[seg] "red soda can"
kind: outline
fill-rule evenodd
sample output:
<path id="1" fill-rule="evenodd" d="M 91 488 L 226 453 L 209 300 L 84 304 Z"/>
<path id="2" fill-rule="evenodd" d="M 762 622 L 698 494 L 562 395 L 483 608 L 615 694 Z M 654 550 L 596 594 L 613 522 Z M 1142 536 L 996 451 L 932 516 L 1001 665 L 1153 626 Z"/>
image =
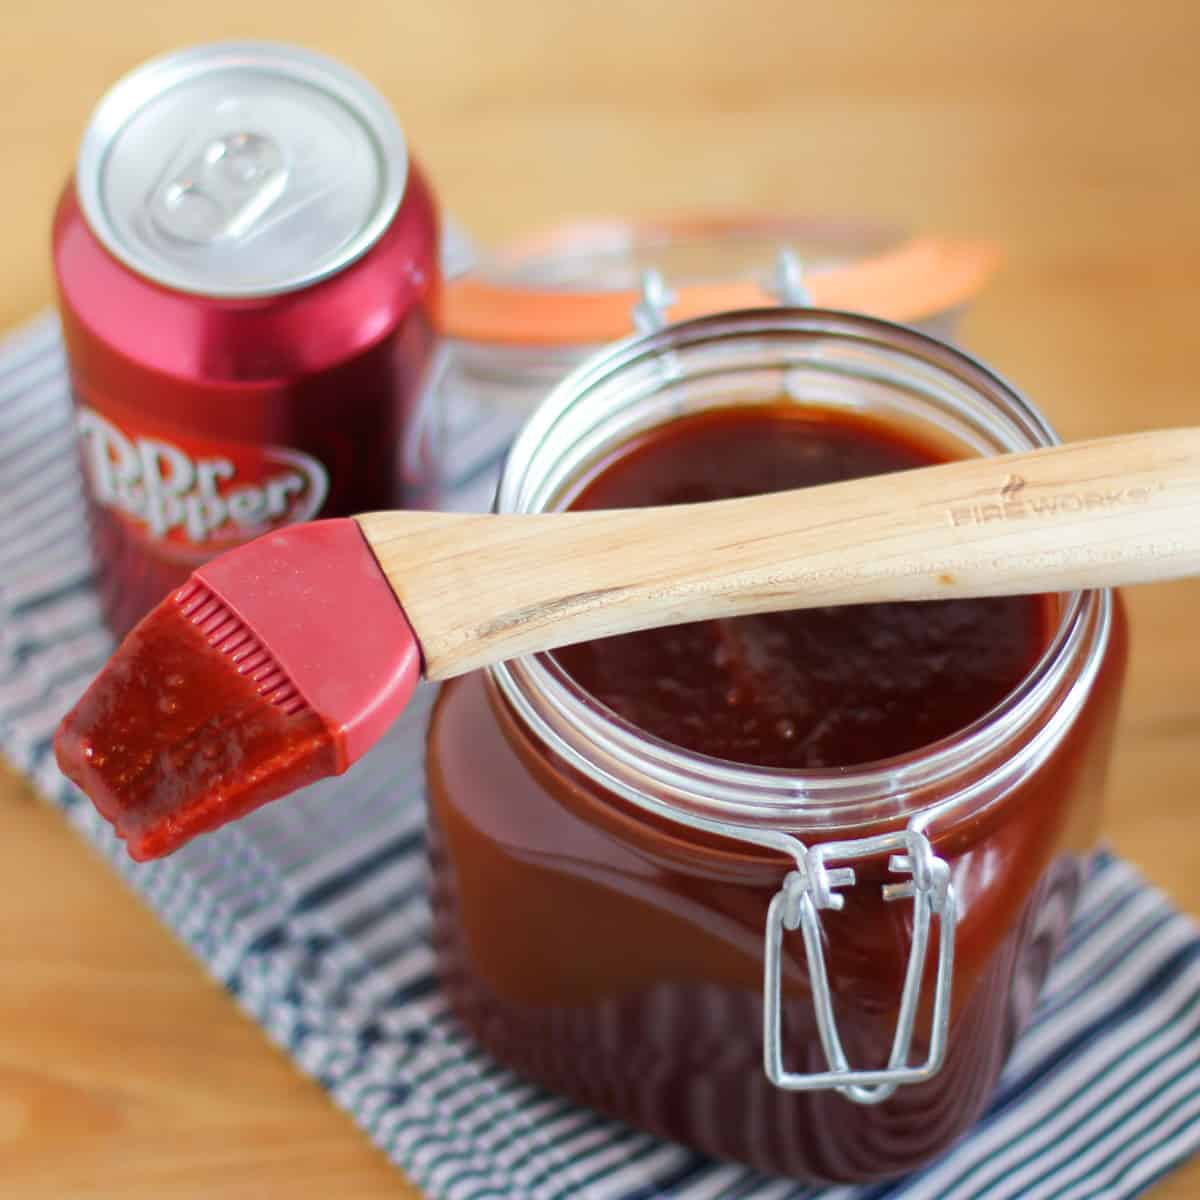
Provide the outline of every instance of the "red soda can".
<path id="1" fill-rule="evenodd" d="M 284 523 L 421 502 L 431 474 L 421 383 L 435 343 L 434 312 L 440 288 L 436 204 L 384 99 L 359 76 L 322 55 L 272 43 L 228 43 L 197 47 L 150 61 L 121 80 L 102 98 L 85 133 L 75 174 L 60 199 L 53 229 L 53 255 L 102 603 L 112 630 L 120 636 L 200 562 Z"/>

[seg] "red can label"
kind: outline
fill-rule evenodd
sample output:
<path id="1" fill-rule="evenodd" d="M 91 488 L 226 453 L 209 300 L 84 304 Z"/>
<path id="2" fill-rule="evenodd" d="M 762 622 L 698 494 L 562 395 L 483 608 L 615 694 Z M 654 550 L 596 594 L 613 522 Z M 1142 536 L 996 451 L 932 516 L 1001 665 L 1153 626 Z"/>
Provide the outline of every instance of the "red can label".
<path id="1" fill-rule="evenodd" d="M 210 443 L 189 435 L 171 440 L 124 431 L 96 411 L 81 404 L 77 418 L 84 468 L 94 502 L 119 514 L 126 527 L 163 557 L 190 563 L 200 563 L 222 551 L 285 524 L 312 519 L 318 514 L 328 492 L 328 472 L 318 460 L 300 451 L 267 445 Z"/>

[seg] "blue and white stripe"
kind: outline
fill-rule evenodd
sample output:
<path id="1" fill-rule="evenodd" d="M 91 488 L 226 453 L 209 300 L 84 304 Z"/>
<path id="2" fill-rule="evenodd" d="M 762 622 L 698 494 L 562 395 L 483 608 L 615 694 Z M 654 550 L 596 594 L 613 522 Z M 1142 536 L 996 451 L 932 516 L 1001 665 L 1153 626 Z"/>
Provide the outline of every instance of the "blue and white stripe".
<path id="1" fill-rule="evenodd" d="M 478 1053 L 449 1019 L 432 974 L 422 807 L 422 733 L 433 693 L 425 689 L 396 728 L 346 781 L 328 781 L 154 864 L 133 865 L 109 830 L 58 774 L 49 751 L 53 727 L 110 650 L 88 578 L 67 393 L 57 326 L 47 318 L 0 345 L 0 747 L 135 886 L 237 999 L 428 1195 L 449 1200 L 651 1200 L 1122 1200 L 1137 1194 L 1200 1147 L 1200 932 L 1125 863 L 1101 856 L 1085 886 L 1083 903 L 1030 1026 L 1013 1055 L 993 1105 L 972 1133 L 931 1167 L 901 1182 L 881 1187 L 812 1189 L 702 1159 L 522 1083 Z M 456 499 L 463 508 L 483 501 L 510 428 L 460 410 L 451 427 L 469 482 Z"/>

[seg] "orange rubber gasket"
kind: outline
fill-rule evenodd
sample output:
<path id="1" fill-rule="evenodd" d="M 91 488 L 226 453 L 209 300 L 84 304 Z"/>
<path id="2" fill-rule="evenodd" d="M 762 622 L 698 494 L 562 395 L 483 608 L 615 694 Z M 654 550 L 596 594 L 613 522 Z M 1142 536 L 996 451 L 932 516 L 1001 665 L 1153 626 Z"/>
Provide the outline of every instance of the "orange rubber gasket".
<path id="1" fill-rule="evenodd" d="M 804 280 L 814 307 L 857 312 L 899 322 L 911 322 L 952 309 L 975 295 L 1000 265 L 1002 253 L 996 244 L 987 240 L 923 235 L 853 263 L 804 274 Z M 445 285 L 439 325 L 446 336 L 479 342 L 536 345 L 566 345 L 613 341 L 633 330 L 633 311 L 641 296 L 634 289 L 590 292 L 507 286 L 468 276 Z M 668 320 L 677 321 L 723 311 L 775 305 L 778 297 L 750 280 L 682 286 L 675 289 L 676 301 L 667 311 Z"/>

